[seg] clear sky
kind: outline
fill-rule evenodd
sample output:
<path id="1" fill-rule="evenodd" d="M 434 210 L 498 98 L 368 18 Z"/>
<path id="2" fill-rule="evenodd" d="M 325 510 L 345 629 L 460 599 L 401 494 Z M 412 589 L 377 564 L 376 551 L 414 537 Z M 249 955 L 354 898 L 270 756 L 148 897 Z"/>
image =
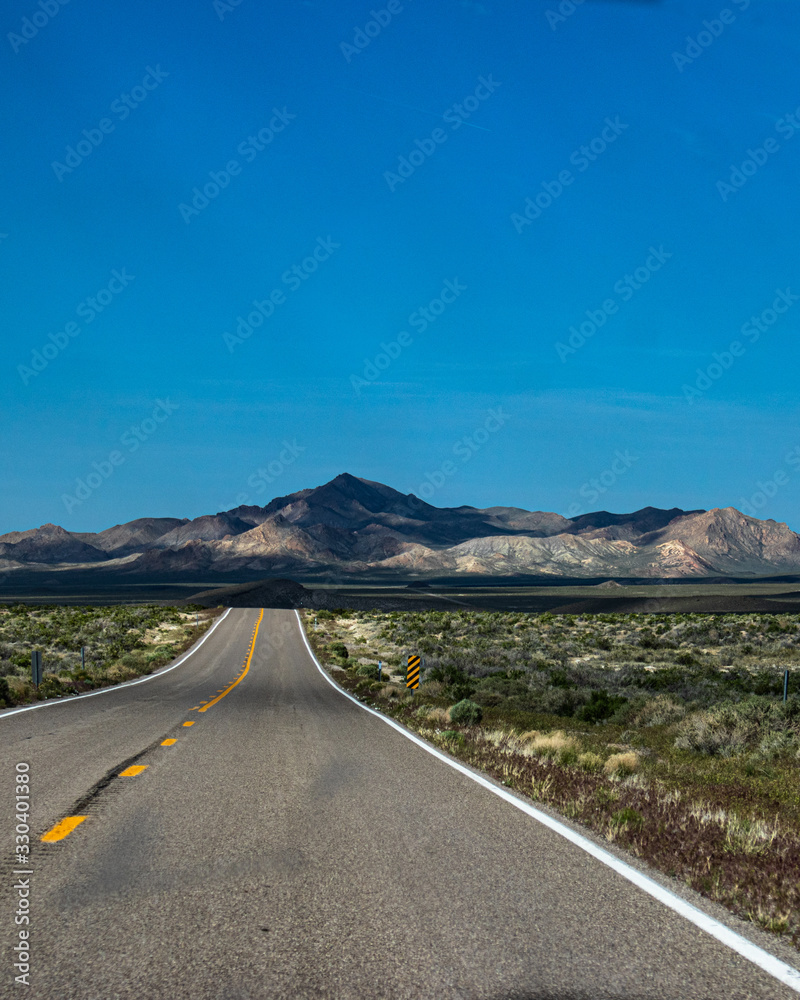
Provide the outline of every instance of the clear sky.
<path id="1" fill-rule="evenodd" d="M 317 485 L 344 471 L 424 496 L 438 506 L 503 504 L 575 514 L 595 509 L 734 506 L 800 527 L 800 426 L 797 403 L 800 272 L 797 214 L 800 167 L 800 5 L 793 0 L 588 0 L 576 5 L 556 0 L 334 0 L 178 0 L 125 4 L 95 0 L 8 0 L 3 10 L 0 60 L 3 206 L 0 219 L 3 343 L 0 532 L 56 522 L 71 530 L 95 530 L 140 516 L 195 516 Z"/>

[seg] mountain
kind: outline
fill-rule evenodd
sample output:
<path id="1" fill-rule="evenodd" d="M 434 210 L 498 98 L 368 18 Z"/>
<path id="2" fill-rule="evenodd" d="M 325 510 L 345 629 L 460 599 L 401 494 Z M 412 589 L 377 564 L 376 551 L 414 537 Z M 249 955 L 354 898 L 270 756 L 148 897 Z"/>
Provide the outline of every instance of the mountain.
<path id="1" fill-rule="evenodd" d="M 268 575 L 309 579 L 420 579 L 447 576 L 611 578 L 699 578 L 725 576 L 770 576 L 800 573 L 800 538 L 786 524 L 749 517 L 731 507 L 700 510 L 645 508 L 625 515 L 599 511 L 569 519 L 555 513 L 504 506 L 440 508 L 381 484 L 344 473 L 325 484 L 276 498 L 263 507 L 246 506 L 193 518 L 142 518 L 95 533 L 71 533 L 53 524 L 0 536 L 0 568 L 13 576 L 16 571 L 95 564 L 92 574 L 115 574 L 130 579 L 256 578 Z"/>
<path id="2" fill-rule="evenodd" d="M 240 534 L 249 530 L 253 525 L 237 517 L 230 512 L 211 515 L 204 515 L 190 521 L 188 520 L 180 523 L 154 540 L 153 546 L 159 548 L 167 548 L 176 547 L 193 540 L 210 541 Z"/>
<path id="3" fill-rule="evenodd" d="M 574 534 L 590 531 L 603 532 L 602 537 L 610 539 L 632 539 L 664 527 L 677 518 L 706 512 L 700 510 L 684 511 L 678 508 L 666 510 L 651 507 L 647 507 L 629 514 L 613 514 L 606 511 L 600 511 L 579 516 L 571 520 L 570 526 L 566 530 Z"/>
<path id="4" fill-rule="evenodd" d="M 56 525 L 48 523 L 39 528 L 20 532 L 13 532 L 0 536 L 0 558 L 23 563 L 29 562 L 50 564 L 57 563 L 81 563 L 105 561 L 108 557 L 107 553 Z"/>
<path id="5" fill-rule="evenodd" d="M 108 553 L 118 556 L 141 551 L 175 528 L 187 523 L 187 518 L 140 518 L 125 524 L 119 524 L 98 533 L 74 533 L 74 537 Z"/>
<path id="6" fill-rule="evenodd" d="M 644 535 L 639 540 L 640 546 L 663 545 L 680 543 L 723 572 L 729 574 L 758 573 L 761 566 L 767 564 L 777 566 L 800 565 L 800 537 L 785 524 L 769 520 L 764 521 L 744 515 L 733 507 L 698 513 L 671 521 L 664 528 Z"/>
<path id="7" fill-rule="evenodd" d="M 480 534 L 505 533 L 509 528 L 490 511 L 482 511 L 471 507 L 437 508 L 410 494 L 403 494 L 387 486 L 344 473 L 322 486 L 275 499 L 263 509 L 264 513 L 261 523 L 275 516 L 281 516 L 288 522 L 307 531 L 321 528 L 341 532 L 348 538 L 354 532 L 374 531 L 379 527 L 408 540 L 432 545 L 455 544 Z M 238 509 L 228 513 L 238 516 Z M 558 514 L 542 516 L 559 518 Z"/>

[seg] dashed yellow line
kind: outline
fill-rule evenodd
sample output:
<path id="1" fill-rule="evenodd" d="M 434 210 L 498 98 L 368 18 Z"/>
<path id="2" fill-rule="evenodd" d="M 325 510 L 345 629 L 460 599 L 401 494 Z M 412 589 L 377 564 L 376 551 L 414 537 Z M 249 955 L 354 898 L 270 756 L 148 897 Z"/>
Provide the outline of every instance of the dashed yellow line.
<path id="1" fill-rule="evenodd" d="M 149 765 L 133 765 L 121 772 L 119 776 L 123 776 L 128 777 L 136 776 L 141 773 L 149 767 Z"/>
<path id="2" fill-rule="evenodd" d="M 242 672 L 230 686 L 219 693 L 218 696 L 199 709 L 200 712 L 204 712 L 214 705 L 229 693 L 244 677 L 248 672 L 254 652 L 258 632 L 264 613 L 264 609 L 261 609 L 260 614 L 253 632 L 252 638 L 247 658 L 243 667 Z"/>
<path id="3" fill-rule="evenodd" d="M 247 657 L 241 671 L 227 688 L 219 689 L 217 697 L 207 702 L 200 701 L 200 706 L 195 706 L 190 710 L 204 712 L 215 704 L 228 694 L 248 673 L 254 652 L 258 632 L 265 611 L 261 609 L 258 620 L 252 633 L 252 637 Z M 87 817 L 83 816 L 67 816 L 40 837 L 42 842 L 52 843 L 62 840 L 77 828 Z M 118 773 L 120 777 L 132 777 L 140 774 L 147 769 L 150 765 L 133 765 Z M 161 746 L 170 746 L 177 743 L 177 739 L 168 738 L 161 742 Z M 194 725 L 194 721 L 185 721 L 182 726 L 187 727 Z"/>
<path id="4" fill-rule="evenodd" d="M 59 841 L 67 836 L 82 822 L 86 819 L 86 816 L 70 816 L 64 818 L 41 837 L 41 841 L 50 843 Z"/>

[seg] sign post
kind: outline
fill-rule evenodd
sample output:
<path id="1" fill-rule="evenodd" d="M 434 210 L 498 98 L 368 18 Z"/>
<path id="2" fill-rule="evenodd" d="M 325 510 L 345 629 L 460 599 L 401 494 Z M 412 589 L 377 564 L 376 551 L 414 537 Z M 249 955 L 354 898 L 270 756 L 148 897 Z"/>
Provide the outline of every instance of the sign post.
<path id="1" fill-rule="evenodd" d="M 31 657 L 32 661 L 32 680 L 34 685 L 38 688 L 42 679 L 42 655 L 40 651 L 32 651 Z"/>
<path id="2" fill-rule="evenodd" d="M 788 689 L 789 675 L 789 671 L 787 668 L 784 673 L 784 681 L 783 698 L 783 702 L 787 702 L 788 698 Z"/>
<path id="3" fill-rule="evenodd" d="M 406 683 L 407 688 L 418 689 L 419 685 L 420 671 L 420 657 L 414 654 L 408 655 Z"/>

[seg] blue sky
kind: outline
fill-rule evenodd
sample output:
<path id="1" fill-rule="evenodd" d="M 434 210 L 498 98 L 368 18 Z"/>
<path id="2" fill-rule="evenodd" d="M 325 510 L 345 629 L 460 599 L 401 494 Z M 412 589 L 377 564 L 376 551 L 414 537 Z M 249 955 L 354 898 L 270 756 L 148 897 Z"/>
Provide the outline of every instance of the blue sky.
<path id="1" fill-rule="evenodd" d="M 315 486 L 345 471 L 423 495 L 437 506 L 505 504 L 575 514 L 594 509 L 735 506 L 800 527 L 800 426 L 796 401 L 800 291 L 796 214 L 800 153 L 800 8 L 790 0 L 585 1 L 564 17 L 554 2 L 294 2 L 290 0 L 119 5 L 90 0 L 12 0 L 4 7 L 1 63 L 4 206 L 0 218 L 4 340 L 0 532 L 56 522 L 71 530 L 95 530 L 139 516 L 194 516 Z"/>

